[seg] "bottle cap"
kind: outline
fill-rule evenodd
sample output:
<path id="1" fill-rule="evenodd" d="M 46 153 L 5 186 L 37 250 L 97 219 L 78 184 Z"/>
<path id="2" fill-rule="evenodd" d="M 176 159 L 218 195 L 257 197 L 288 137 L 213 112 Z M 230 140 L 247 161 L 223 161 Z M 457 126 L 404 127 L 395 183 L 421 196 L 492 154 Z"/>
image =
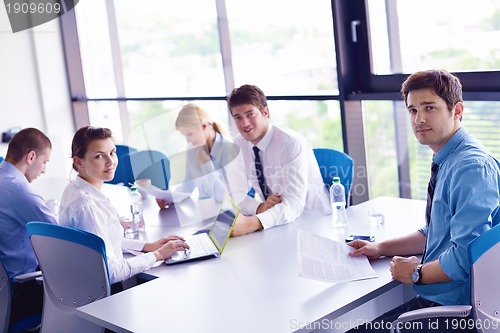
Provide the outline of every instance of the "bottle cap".
<path id="1" fill-rule="evenodd" d="M 333 177 L 332 182 L 333 183 L 340 183 L 340 177 L 335 176 L 337 177 Z"/>
<path id="2" fill-rule="evenodd" d="M 132 192 L 135 191 L 137 191 L 139 189 L 135 186 L 137 185 L 132 185 L 130 189 Z"/>

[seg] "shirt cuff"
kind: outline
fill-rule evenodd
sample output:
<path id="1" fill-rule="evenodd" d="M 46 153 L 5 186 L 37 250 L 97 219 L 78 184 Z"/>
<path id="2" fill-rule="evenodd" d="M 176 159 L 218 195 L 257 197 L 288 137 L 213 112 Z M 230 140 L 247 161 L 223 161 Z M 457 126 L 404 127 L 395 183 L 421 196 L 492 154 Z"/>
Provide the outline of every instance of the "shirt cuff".
<path id="1" fill-rule="evenodd" d="M 245 194 L 245 198 L 239 203 L 241 210 L 242 214 L 248 216 L 252 215 L 256 215 L 257 210 L 260 204 L 261 203 Z"/>
<path id="2" fill-rule="evenodd" d="M 121 244 L 122 250 L 128 249 L 138 251 L 142 251 L 146 242 L 140 240 L 123 238 Z"/>
<path id="3" fill-rule="evenodd" d="M 276 225 L 275 220 L 273 216 L 270 212 L 266 211 L 256 215 L 257 219 L 258 218 L 264 229 L 267 229 L 275 226 Z"/>
<path id="4" fill-rule="evenodd" d="M 143 255 L 144 256 L 148 259 L 147 265 L 148 263 L 148 268 L 146 269 L 150 269 L 156 262 L 157 261 L 156 258 L 155 254 L 152 252 L 148 252 Z"/>

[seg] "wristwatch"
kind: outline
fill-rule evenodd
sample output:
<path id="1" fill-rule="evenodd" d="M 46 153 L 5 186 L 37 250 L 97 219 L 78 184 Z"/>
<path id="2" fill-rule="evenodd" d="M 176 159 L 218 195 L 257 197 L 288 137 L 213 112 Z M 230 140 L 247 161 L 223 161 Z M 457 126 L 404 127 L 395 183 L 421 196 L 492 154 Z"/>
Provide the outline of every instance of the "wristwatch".
<path id="1" fill-rule="evenodd" d="M 423 285 L 422 280 L 422 270 L 423 264 L 418 264 L 414 269 L 411 274 L 411 279 L 414 285 Z"/>

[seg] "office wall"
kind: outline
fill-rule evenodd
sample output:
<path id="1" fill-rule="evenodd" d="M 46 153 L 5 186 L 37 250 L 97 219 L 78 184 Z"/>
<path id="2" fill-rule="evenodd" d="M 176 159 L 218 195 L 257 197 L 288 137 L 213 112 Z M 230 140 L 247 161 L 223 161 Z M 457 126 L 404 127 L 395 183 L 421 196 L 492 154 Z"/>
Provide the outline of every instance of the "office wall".
<path id="1" fill-rule="evenodd" d="M 71 167 L 70 158 L 70 150 L 71 138 L 75 131 L 71 108 L 61 41 L 59 21 L 52 21 L 35 28 L 16 33 L 12 33 L 6 11 L 5 6 L 0 5 L 0 133 L 12 127 L 36 127 L 48 135 L 53 144 L 52 158 L 47 168 L 47 173 L 34 183 L 40 182 L 39 186 L 57 179 L 68 179 Z M 56 199 L 59 193 L 50 194 Z"/>

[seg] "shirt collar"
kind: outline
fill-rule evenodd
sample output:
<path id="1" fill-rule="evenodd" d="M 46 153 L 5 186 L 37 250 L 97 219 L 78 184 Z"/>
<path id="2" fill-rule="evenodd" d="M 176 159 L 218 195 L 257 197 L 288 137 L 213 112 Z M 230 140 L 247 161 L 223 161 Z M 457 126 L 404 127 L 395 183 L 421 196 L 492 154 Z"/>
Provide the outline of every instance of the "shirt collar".
<path id="1" fill-rule="evenodd" d="M 102 201 L 109 201 L 109 198 L 100 190 L 82 178 L 78 175 L 74 181 L 74 184 L 85 192 Z"/>
<path id="2" fill-rule="evenodd" d="M 468 132 L 463 126 L 457 130 L 453 135 L 441 148 L 435 155 L 432 160 L 437 164 L 441 166 L 452 153 L 465 138 L 468 134 Z"/>
<path id="3" fill-rule="evenodd" d="M 22 182 L 29 183 L 28 180 L 24 174 L 15 166 L 9 162 L 8 162 L 4 160 L 0 164 L 0 168 L 4 170 L 8 173 L 12 175 L 16 180 Z"/>
<path id="4" fill-rule="evenodd" d="M 274 130 L 274 126 L 270 123 L 267 131 L 261 140 L 254 146 L 257 146 L 258 147 L 260 151 L 265 151 L 271 142 L 273 136 Z"/>

